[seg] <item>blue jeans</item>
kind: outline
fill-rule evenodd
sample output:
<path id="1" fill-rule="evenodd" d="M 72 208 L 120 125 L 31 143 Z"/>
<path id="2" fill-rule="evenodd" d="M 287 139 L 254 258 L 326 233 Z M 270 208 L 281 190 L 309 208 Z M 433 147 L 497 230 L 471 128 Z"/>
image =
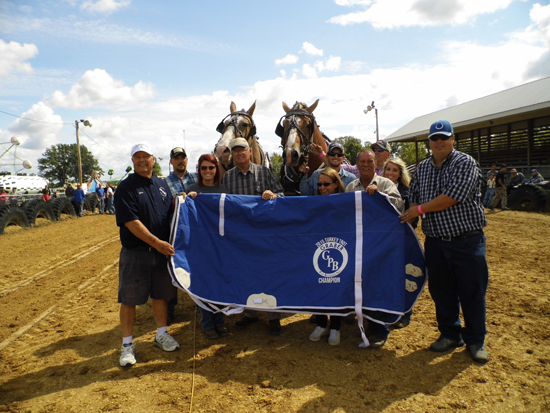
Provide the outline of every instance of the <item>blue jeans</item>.
<path id="1" fill-rule="evenodd" d="M 457 340 L 461 338 L 468 344 L 483 344 L 486 333 L 486 293 L 489 275 L 486 257 L 486 240 L 484 235 L 482 231 L 478 234 L 453 238 L 450 242 L 437 238 L 426 237 L 425 246 L 425 261 L 428 272 L 429 291 L 435 304 L 438 327 L 442 336 L 452 340 Z M 460 312 L 461 308 L 465 325 L 461 327 Z"/>
<path id="2" fill-rule="evenodd" d="M 483 201 L 483 205 L 487 207 L 490 205 L 495 195 L 495 189 L 493 188 L 488 188 L 485 194 Z"/>
<path id="3" fill-rule="evenodd" d="M 104 212 L 104 198 L 99 198 L 98 201 L 98 211 L 100 214 Z"/>
<path id="4" fill-rule="evenodd" d="M 211 330 L 217 327 L 219 328 L 225 326 L 225 319 L 224 314 L 220 312 L 218 313 L 213 313 L 204 309 L 201 307 L 197 306 L 201 315 L 201 324 L 203 331 Z"/>
<path id="5" fill-rule="evenodd" d="M 114 210 L 113 198 L 106 198 L 106 212 L 108 212 L 110 214 L 114 214 L 115 211 Z"/>

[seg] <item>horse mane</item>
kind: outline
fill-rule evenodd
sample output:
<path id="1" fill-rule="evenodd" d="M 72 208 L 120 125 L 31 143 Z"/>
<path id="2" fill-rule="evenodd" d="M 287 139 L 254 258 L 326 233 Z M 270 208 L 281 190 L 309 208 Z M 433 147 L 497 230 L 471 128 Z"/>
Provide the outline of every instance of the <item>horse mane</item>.
<path id="1" fill-rule="evenodd" d="M 296 101 L 292 108 L 292 110 L 301 109 L 306 109 L 308 108 L 307 104 L 306 104 L 303 102 Z"/>

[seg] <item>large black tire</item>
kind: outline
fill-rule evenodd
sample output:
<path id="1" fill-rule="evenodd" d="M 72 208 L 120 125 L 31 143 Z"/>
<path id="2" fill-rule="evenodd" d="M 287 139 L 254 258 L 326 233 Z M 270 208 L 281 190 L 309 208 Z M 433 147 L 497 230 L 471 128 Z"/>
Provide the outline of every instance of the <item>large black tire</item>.
<path id="1" fill-rule="evenodd" d="M 52 201 L 50 201 L 53 211 L 56 220 L 62 220 L 61 216 L 64 214 L 74 217 L 76 216 L 75 210 L 71 202 L 66 198 L 57 198 Z"/>
<path id="2" fill-rule="evenodd" d="M 23 209 L 17 206 L 13 205 L 0 205 L 0 235 L 4 233 L 5 228 L 10 225 L 17 225 L 21 227 L 28 227 L 28 222 L 27 217 Z"/>
<path id="3" fill-rule="evenodd" d="M 549 194 L 539 186 L 532 184 L 523 184 L 516 189 L 512 190 L 508 198 L 508 207 L 515 210 L 539 212 L 544 209 L 549 199 Z"/>
<path id="4" fill-rule="evenodd" d="M 33 199 L 24 203 L 21 207 L 24 210 L 27 217 L 29 226 L 31 227 L 35 225 L 37 218 L 43 218 L 55 223 L 56 219 L 51 202 L 46 202 L 40 199 Z"/>
<path id="5" fill-rule="evenodd" d="M 98 201 L 95 193 L 89 193 L 85 195 L 84 206 L 84 210 L 86 210 L 92 213 L 94 212 L 94 211 L 97 207 Z"/>

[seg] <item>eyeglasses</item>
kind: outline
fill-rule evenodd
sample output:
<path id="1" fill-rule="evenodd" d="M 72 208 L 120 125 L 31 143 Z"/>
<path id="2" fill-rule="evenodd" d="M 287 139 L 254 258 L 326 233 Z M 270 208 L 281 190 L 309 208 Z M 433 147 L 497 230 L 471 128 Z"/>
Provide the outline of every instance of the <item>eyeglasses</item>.
<path id="1" fill-rule="evenodd" d="M 318 181 L 317 186 L 320 188 L 324 186 L 325 187 L 327 187 L 331 185 L 332 184 L 336 183 L 336 181 L 333 181 L 328 183 L 326 182 L 323 183 L 319 182 Z"/>
<path id="2" fill-rule="evenodd" d="M 371 148 L 373 152 L 382 152 L 386 151 L 386 149 L 378 148 Z"/>
<path id="3" fill-rule="evenodd" d="M 202 165 L 200 168 L 201 170 L 206 171 L 207 169 L 209 170 L 213 170 L 217 167 L 213 165 L 205 166 L 207 165 Z"/>
<path id="4" fill-rule="evenodd" d="M 438 140 L 447 141 L 452 136 L 449 136 L 441 134 L 437 134 L 435 135 L 431 135 L 429 139 L 433 142 L 437 142 Z"/>
<path id="5" fill-rule="evenodd" d="M 335 156 L 339 157 L 343 157 L 346 155 L 343 153 L 337 153 L 333 152 L 329 152 L 328 151 L 327 156 L 331 156 L 331 157 Z"/>

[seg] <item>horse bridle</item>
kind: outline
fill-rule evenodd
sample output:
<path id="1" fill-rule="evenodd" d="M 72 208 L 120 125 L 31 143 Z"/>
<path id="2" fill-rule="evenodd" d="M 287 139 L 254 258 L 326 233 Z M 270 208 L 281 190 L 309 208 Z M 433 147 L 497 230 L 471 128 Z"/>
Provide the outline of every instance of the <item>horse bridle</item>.
<path id="1" fill-rule="evenodd" d="M 238 116 L 244 116 L 249 119 L 251 124 L 249 133 L 246 139 L 250 142 L 250 139 L 256 135 L 256 127 L 254 122 L 251 116 L 246 112 L 242 111 L 238 111 L 227 115 L 221 121 L 216 128 L 216 131 L 223 135 L 228 126 L 233 126 L 235 131 L 235 137 L 240 137 L 244 138 L 244 135 L 238 127 Z M 228 117 L 230 118 L 226 124 L 225 122 Z"/>
<path id="2" fill-rule="evenodd" d="M 275 131 L 277 136 L 281 137 L 281 147 L 284 149 L 287 140 L 291 130 L 295 128 L 303 144 L 303 150 L 304 162 L 307 166 L 308 162 L 309 154 L 313 146 L 312 138 L 314 133 L 315 123 L 315 119 L 314 115 L 303 109 L 293 109 L 281 117 Z M 308 117 L 310 121 L 308 125 L 309 133 L 309 137 L 300 129 L 297 117 Z M 289 118 L 289 128 L 285 131 L 283 124 L 285 118 Z"/>

